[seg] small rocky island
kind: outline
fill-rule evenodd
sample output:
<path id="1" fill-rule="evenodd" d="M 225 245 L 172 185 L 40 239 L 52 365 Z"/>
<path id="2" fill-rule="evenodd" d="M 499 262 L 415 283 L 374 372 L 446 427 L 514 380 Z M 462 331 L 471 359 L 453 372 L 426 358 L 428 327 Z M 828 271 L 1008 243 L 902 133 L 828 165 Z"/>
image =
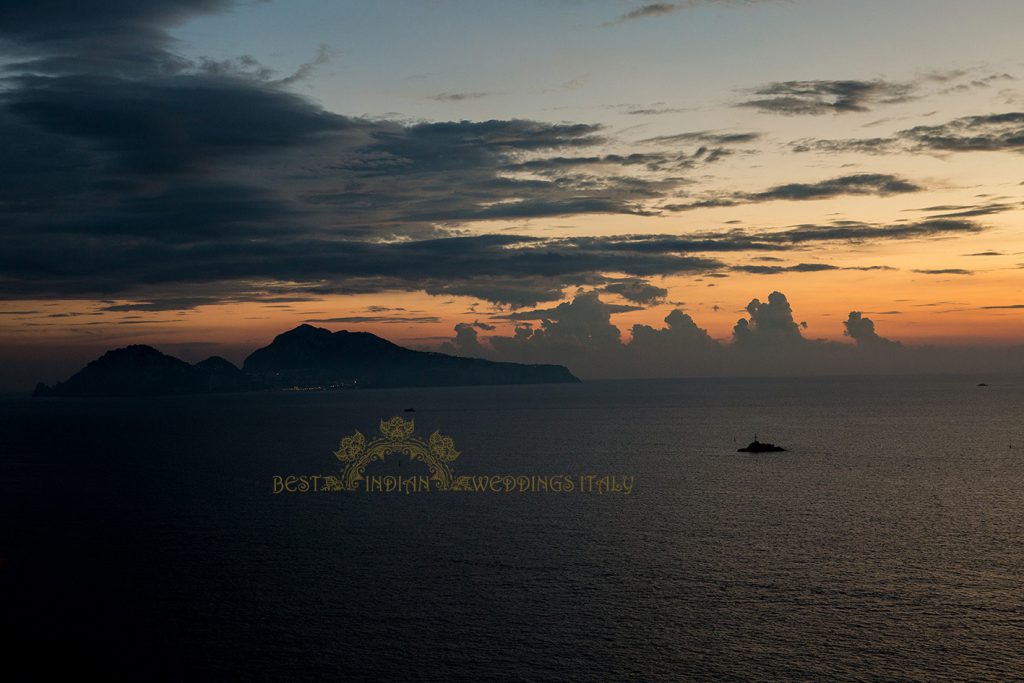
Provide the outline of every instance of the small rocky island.
<path id="1" fill-rule="evenodd" d="M 757 440 L 756 435 L 755 438 L 748 446 L 739 448 L 737 452 L 756 453 L 779 452 L 784 452 L 786 449 L 771 443 L 763 443 Z"/>
<path id="2" fill-rule="evenodd" d="M 34 392 L 36 396 L 78 397 L 91 396 L 141 396 L 293 389 L 305 390 L 559 383 L 580 382 L 565 366 L 501 362 L 407 349 L 369 333 L 341 331 L 334 332 L 304 324 L 277 336 L 270 345 L 254 351 L 240 369 L 222 357 L 213 357 L 193 365 L 148 346 L 135 345 L 109 351 L 67 380 L 50 386 L 40 383 Z"/>

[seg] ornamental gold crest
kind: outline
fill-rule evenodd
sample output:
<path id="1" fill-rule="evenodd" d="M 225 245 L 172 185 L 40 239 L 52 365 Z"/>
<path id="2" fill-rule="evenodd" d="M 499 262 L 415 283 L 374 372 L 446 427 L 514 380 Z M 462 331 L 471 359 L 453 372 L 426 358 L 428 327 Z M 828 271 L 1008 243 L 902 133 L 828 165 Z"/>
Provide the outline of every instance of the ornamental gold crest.
<path id="1" fill-rule="evenodd" d="M 428 479 L 438 490 L 446 490 L 452 487 L 453 475 L 450 464 L 461 454 L 455 449 L 453 439 L 435 430 L 426 441 L 414 435 L 415 425 L 413 418 L 408 421 L 396 416 L 386 420 L 381 420 L 379 426 L 380 436 L 369 441 L 358 429 L 352 435 L 342 438 L 338 450 L 334 452 L 335 457 L 343 463 L 342 475 L 333 482 L 328 482 L 328 486 L 336 486 L 338 490 L 357 490 L 366 478 L 365 471 L 368 465 L 391 454 L 405 454 L 412 460 L 424 463 L 428 471 Z"/>
<path id="2" fill-rule="evenodd" d="M 379 422 L 378 435 L 371 439 L 358 430 L 342 438 L 333 455 L 341 464 L 341 474 L 277 475 L 273 476 L 273 493 L 363 492 L 373 494 L 410 493 L 427 493 L 431 491 L 506 494 L 521 493 L 586 493 L 631 495 L 636 479 L 629 475 L 577 473 L 573 474 L 491 474 L 456 477 L 451 466 L 460 455 L 452 438 L 436 430 L 425 439 L 415 434 L 415 421 L 396 416 Z M 426 473 L 409 476 L 367 474 L 368 466 L 393 454 L 403 455 L 425 466 Z"/>

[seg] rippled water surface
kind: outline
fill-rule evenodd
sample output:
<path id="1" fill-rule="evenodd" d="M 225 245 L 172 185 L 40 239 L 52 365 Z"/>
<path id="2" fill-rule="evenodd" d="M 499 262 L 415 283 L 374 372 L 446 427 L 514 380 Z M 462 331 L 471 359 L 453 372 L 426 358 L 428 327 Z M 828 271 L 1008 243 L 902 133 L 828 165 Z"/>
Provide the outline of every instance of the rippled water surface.
<path id="1" fill-rule="evenodd" d="M 5 657 L 44 672 L 62 664 L 117 673 L 144 671 L 149 678 L 380 678 L 394 680 L 780 680 L 1008 680 L 1024 669 L 1024 381 L 970 378 L 708 380 L 591 382 L 580 385 L 182 397 L 135 400 L 0 399 L 0 580 Z M 456 474 L 611 473 L 636 477 L 633 495 L 272 493 L 273 475 L 337 473 L 333 449 L 354 429 L 373 434 L 380 417 L 413 416 L 420 435 L 439 429 L 456 440 Z M 771 456 L 735 453 L 754 433 L 791 449 Z M 412 474 L 417 465 L 390 458 L 381 467 Z"/>

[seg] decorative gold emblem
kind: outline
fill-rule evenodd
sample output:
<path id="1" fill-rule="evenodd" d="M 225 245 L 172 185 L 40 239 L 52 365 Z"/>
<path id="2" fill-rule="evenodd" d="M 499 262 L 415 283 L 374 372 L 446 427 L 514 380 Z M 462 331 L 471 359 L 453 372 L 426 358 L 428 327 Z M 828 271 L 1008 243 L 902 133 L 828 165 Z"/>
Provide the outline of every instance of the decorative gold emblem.
<path id="1" fill-rule="evenodd" d="M 365 479 L 365 469 L 372 461 L 381 460 L 391 453 L 405 454 L 412 460 L 419 460 L 427 465 L 430 481 L 436 482 L 438 489 L 447 490 L 452 486 L 453 476 L 449 463 L 453 462 L 460 454 L 455 448 L 453 439 L 435 430 L 426 441 L 414 435 L 415 429 L 414 421 L 396 416 L 380 422 L 379 429 L 381 436 L 368 442 L 365 436 L 357 430 L 352 435 L 342 438 L 338 450 L 333 453 L 343 464 L 341 478 L 329 477 L 324 490 L 357 490 L 359 482 Z"/>

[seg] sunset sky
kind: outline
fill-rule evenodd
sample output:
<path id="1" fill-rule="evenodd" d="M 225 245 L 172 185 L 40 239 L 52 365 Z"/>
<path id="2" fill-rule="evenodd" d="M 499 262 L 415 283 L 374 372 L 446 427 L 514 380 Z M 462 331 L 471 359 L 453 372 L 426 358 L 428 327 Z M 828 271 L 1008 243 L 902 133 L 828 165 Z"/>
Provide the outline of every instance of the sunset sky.
<path id="1" fill-rule="evenodd" d="M 645 4 L 620 0 L 465 2 L 433 0 L 398 2 L 170 0 L 0 2 L 0 231 L 0 391 L 62 378 L 105 349 L 141 342 L 193 362 L 215 353 L 235 361 L 297 323 L 373 332 L 403 345 L 499 358 L 559 361 L 512 348 L 535 334 L 601 345 L 611 323 L 629 344 L 635 324 L 660 330 L 675 309 L 724 345 L 734 343 L 737 319 L 766 326 L 747 305 L 781 291 L 802 338 L 851 344 L 850 311 L 872 320 L 877 334 L 906 348 L 1019 347 L 1024 341 L 1024 54 L 1021 47 L 1024 6 L 1019 0 L 733 0 Z"/>

